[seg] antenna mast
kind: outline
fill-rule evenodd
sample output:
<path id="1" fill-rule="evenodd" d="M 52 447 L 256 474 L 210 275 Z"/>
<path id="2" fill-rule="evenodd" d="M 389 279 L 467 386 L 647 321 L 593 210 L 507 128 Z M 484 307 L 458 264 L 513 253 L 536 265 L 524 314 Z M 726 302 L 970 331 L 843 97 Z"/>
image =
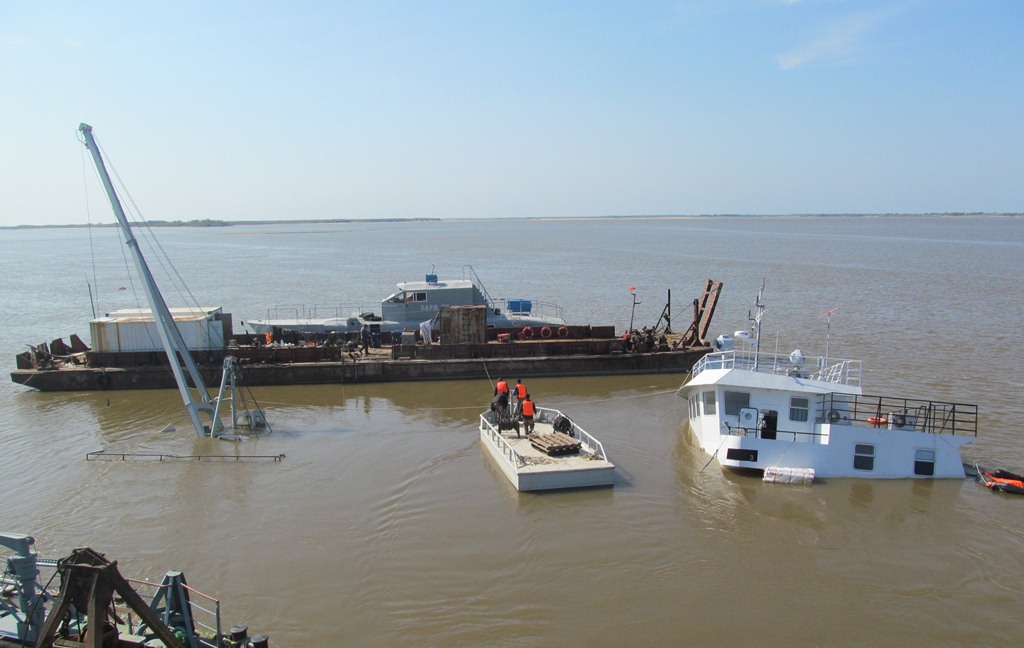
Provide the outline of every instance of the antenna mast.
<path id="1" fill-rule="evenodd" d="M 763 300 L 763 292 L 765 288 L 765 279 L 763 278 L 761 287 L 755 301 L 756 316 L 748 314 L 748 319 L 753 323 L 752 328 L 755 338 L 755 353 L 753 370 L 756 372 L 758 369 L 761 340 L 761 322 L 766 309 Z"/>

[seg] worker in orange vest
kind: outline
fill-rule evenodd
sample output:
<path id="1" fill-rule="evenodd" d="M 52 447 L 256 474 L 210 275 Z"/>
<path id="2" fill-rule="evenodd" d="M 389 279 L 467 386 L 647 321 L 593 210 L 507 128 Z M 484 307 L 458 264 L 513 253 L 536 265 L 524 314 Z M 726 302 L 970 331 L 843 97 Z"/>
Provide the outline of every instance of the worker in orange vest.
<path id="1" fill-rule="evenodd" d="M 499 377 L 499 378 L 496 384 L 494 393 L 495 397 L 499 398 L 501 403 L 507 413 L 507 410 L 510 393 L 509 387 L 507 383 L 504 379 Z"/>
<path id="2" fill-rule="evenodd" d="M 534 430 L 534 418 L 536 410 L 535 404 L 531 399 L 530 395 L 527 393 L 520 404 L 522 416 L 524 424 L 524 430 L 527 436 L 530 436 Z"/>
<path id="3" fill-rule="evenodd" d="M 507 383 L 504 379 L 499 377 L 499 378 L 495 386 L 494 396 L 502 393 L 509 394 L 509 387 Z"/>
<path id="4" fill-rule="evenodd" d="M 516 383 L 512 389 L 512 394 L 516 400 L 514 414 L 516 417 L 520 417 L 521 404 L 527 393 L 526 387 L 522 383 L 521 379 L 517 379 Z"/>

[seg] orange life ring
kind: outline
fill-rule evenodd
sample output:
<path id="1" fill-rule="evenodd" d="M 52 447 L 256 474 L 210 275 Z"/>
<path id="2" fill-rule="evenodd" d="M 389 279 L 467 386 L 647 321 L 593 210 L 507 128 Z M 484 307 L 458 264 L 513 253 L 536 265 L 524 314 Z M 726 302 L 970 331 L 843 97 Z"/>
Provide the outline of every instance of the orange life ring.
<path id="1" fill-rule="evenodd" d="M 884 425 L 888 422 L 886 418 L 882 417 L 871 417 L 866 420 L 871 424 L 877 426 Z"/>
<path id="2" fill-rule="evenodd" d="M 550 327 L 545 326 L 540 329 L 540 336 L 546 339 L 552 337 L 552 331 Z"/>
<path id="3" fill-rule="evenodd" d="M 560 326 L 557 330 L 557 334 L 559 338 L 567 338 L 569 334 L 569 330 L 567 326 Z"/>
<path id="4" fill-rule="evenodd" d="M 534 332 L 531 326 L 527 326 L 522 329 L 521 333 L 522 333 L 524 339 L 532 339 L 534 336 Z"/>

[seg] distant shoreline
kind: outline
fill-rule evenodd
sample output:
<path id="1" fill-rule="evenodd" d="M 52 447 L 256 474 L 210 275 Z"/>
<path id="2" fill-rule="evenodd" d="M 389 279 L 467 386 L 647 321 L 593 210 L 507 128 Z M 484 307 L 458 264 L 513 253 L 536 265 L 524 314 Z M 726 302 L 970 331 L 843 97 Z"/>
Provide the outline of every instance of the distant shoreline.
<path id="1" fill-rule="evenodd" d="M 675 220 L 729 218 L 808 218 L 849 217 L 862 218 L 912 217 L 965 217 L 974 216 L 997 217 L 1023 217 L 1024 213 L 978 212 L 944 212 L 940 213 L 842 213 L 816 214 L 711 214 L 689 215 L 636 215 L 513 217 L 427 218 L 372 218 L 241 220 L 234 221 L 209 219 L 185 221 L 148 221 L 148 227 L 223 227 L 265 225 L 327 224 L 387 223 L 462 221 L 466 222 L 499 221 L 642 220 Z M 116 223 L 28 225 L 0 226 L 1 230 L 40 229 L 62 229 L 92 227 L 117 227 Z"/>

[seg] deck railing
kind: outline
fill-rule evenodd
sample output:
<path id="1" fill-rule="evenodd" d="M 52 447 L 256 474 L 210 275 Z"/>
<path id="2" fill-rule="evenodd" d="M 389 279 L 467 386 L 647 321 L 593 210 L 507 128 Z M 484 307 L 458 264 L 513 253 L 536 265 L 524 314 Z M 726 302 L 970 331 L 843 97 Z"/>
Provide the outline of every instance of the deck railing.
<path id="1" fill-rule="evenodd" d="M 801 431 L 777 429 L 773 431 L 774 437 L 769 437 L 779 441 L 788 441 L 804 443 L 822 443 L 827 436 L 819 431 Z M 766 438 L 764 429 L 760 427 L 726 426 L 726 434 L 734 436 L 758 438 L 756 437 Z"/>
<path id="2" fill-rule="evenodd" d="M 929 433 L 977 436 L 978 420 L 978 407 L 971 404 L 882 396 L 829 393 L 819 397 L 816 410 L 816 421 L 837 424 L 860 424 L 873 427 L 892 429 L 903 429 Z"/>
<path id="3" fill-rule="evenodd" d="M 707 354 L 696 363 L 691 371 L 691 380 L 704 371 L 712 369 L 739 369 L 777 375 L 784 375 L 846 385 L 861 385 L 862 361 L 845 359 L 829 359 L 822 357 L 806 357 L 800 366 L 794 365 L 789 355 L 752 351 L 732 350 Z"/>
<path id="4" fill-rule="evenodd" d="M 572 425 L 573 436 L 580 440 L 583 445 L 589 447 L 592 453 L 604 460 L 608 460 L 602 443 L 573 422 Z M 543 416 L 545 421 L 553 421 L 560 416 L 565 416 L 562 412 L 548 408 L 538 408 L 538 415 Z"/>
<path id="5" fill-rule="evenodd" d="M 184 584 L 180 585 L 188 592 L 189 608 L 189 614 L 195 630 L 195 637 L 197 645 L 204 648 L 220 648 L 225 644 L 221 641 L 222 631 L 220 619 L 220 601 Z M 125 578 L 143 598 L 152 601 L 157 599 L 158 594 L 163 593 L 166 604 L 167 591 L 172 585 L 166 582 L 162 584 L 141 580 Z M 121 610 L 114 606 L 119 618 L 127 619 L 130 632 L 134 632 L 136 628 L 131 627 L 132 619 L 128 609 Z"/>
<path id="6" fill-rule="evenodd" d="M 319 320 L 336 318 L 345 319 L 355 313 L 379 311 L 379 304 L 372 309 L 364 308 L 360 305 L 330 304 L 284 304 L 268 307 L 266 312 L 264 320 L 275 320 L 282 319 L 308 323 Z"/>
<path id="7" fill-rule="evenodd" d="M 492 412 L 488 411 L 480 415 L 480 428 L 495 444 L 499 449 L 504 459 L 515 468 L 522 467 L 525 463 L 522 457 L 518 454 L 501 434 L 497 426 L 491 421 L 494 417 Z"/>
<path id="8" fill-rule="evenodd" d="M 811 431 L 801 431 L 778 429 L 766 429 L 762 420 L 753 426 L 741 426 L 723 422 L 723 434 L 743 437 L 766 438 L 775 440 L 811 443 L 825 443 L 829 434 L 820 431 L 823 424 L 853 426 L 967 436 L 977 436 L 978 412 L 976 405 L 929 400 L 837 393 L 822 394 L 816 399 L 814 427 Z"/>
<path id="9" fill-rule="evenodd" d="M 497 308 L 507 315 L 510 319 L 514 320 L 518 318 L 533 317 L 547 319 L 556 319 L 564 321 L 564 314 L 563 307 L 557 303 L 534 300 L 514 300 L 517 301 L 528 301 L 530 304 L 530 308 L 526 310 L 523 309 L 511 310 L 509 306 L 509 299 L 498 299 L 492 301 L 493 306 Z"/>

